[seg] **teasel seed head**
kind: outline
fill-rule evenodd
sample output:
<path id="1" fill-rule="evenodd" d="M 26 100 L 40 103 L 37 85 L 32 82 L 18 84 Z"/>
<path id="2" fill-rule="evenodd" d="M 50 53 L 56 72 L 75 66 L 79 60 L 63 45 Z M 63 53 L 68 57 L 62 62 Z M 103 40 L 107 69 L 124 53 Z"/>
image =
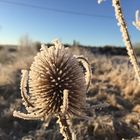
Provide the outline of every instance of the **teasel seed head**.
<path id="1" fill-rule="evenodd" d="M 87 88 L 89 85 L 90 80 L 88 75 L 88 77 L 85 76 L 82 67 L 79 65 L 80 61 L 88 72 L 89 66 L 86 60 L 81 57 L 76 57 L 70 52 L 69 48 L 66 48 L 57 40 L 54 41 L 54 46 L 49 47 L 42 45 L 41 51 L 35 56 L 34 61 L 31 66 L 30 71 L 24 70 L 21 72 L 23 73 L 21 83 L 21 93 L 22 97 L 27 113 L 22 113 L 15 111 L 13 116 L 19 117 L 25 119 L 39 119 L 48 118 L 53 115 L 59 116 L 60 115 L 66 115 L 70 117 L 74 115 L 75 116 L 84 116 L 84 110 L 86 102 L 86 96 Z M 29 92 L 27 95 L 27 83 L 29 88 Z"/>

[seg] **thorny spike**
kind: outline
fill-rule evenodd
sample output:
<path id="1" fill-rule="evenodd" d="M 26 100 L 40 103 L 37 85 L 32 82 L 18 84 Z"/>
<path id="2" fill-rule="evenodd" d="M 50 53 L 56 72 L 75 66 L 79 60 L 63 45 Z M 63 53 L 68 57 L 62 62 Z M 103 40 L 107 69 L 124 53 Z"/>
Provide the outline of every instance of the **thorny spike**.
<path id="1" fill-rule="evenodd" d="M 41 114 L 35 115 L 34 113 L 28 114 L 23 113 L 19 111 L 14 111 L 13 114 L 14 117 L 16 117 L 26 120 L 38 120 L 42 118 L 43 116 L 43 114 Z"/>
<path id="2" fill-rule="evenodd" d="M 26 85 L 27 87 L 28 73 L 28 72 L 29 71 L 25 70 L 20 71 L 22 72 L 22 76 L 20 86 L 22 99 L 24 103 L 25 107 L 31 106 L 32 107 L 34 106 L 30 103 L 29 98 L 30 98 L 27 94 Z"/>
<path id="3" fill-rule="evenodd" d="M 91 76 L 91 70 L 90 65 L 87 59 L 82 56 L 76 56 L 77 60 L 81 63 L 82 63 L 82 65 L 85 69 L 86 70 L 85 74 L 85 78 L 87 87 L 87 91 L 89 89 Z"/>
<path id="4" fill-rule="evenodd" d="M 43 44 L 42 43 L 40 51 L 46 51 L 48 47 L 47 45 Z"/>
<path id="5" fill-rule="evenodd" d="M 64 116 L 67 112 L 68 108 L 69 100 L 68 101 L 69 91 L 68 90 L 64 90 L 63 93 L 63 103 L 61 107 L 61 111 Z"/>
<path id="6" fill-rule="evenodd" d="M 62 44 L 58 39 L 54 39 L 52 42 L 54 45 L 60 47 L 58 46 L 62 46 Z"/>

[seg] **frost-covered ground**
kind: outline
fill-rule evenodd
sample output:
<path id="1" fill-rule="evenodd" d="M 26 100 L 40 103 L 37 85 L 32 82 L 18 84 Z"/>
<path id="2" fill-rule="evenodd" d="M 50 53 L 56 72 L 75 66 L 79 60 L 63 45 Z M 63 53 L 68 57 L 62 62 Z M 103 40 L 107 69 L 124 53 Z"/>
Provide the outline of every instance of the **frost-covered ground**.
<path id="1" fill-rule="evenodd" d="M 89 60 L 91 64 L 92 68 L 92 76 L 90 88 L 87 94 L 87 105 L 88 107 L 86 111 L 91 118 L 89 121 L 76 118 L 72 118 L 73 128 L 76 133 L 78 140 L 107 140 L 136 139 L 140 138 L 140 86 L 137 81 L 133 70 L 130 64 L 127 56 L 109 56 L 94 54 L 85 49 L 81 49 L 76 47 L 71 49 L 77 54 L 82 54 L 86 56 Z M 48 127 L 46 128 L 44 123 L 40 121 L 26 121 L 13 117 L 12 114 L 13 110 L 21 108 L 20 86 L 20 81 L 21 69 L 28 69 L 33 60 L 33 56 L 36 54 L 36 50 L 29 50 L 25 49 L 23 52 L 23 50 L 8 52 L 9 51 L 0 50 L 0 140 L 62 140 L 62 136 L 59 132 L 59 127 L 56 122 L 56 118 L 52 118 L 52 119 Z"/>

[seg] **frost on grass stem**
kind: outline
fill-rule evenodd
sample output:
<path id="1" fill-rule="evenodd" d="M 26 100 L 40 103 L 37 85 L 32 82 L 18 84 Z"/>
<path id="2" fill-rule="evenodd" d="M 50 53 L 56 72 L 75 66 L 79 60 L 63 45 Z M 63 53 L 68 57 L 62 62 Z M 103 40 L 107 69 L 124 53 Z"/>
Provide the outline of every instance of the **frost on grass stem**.
<path id="1" fill-rule="evenodd" d="M 73 116 L 81 117 L 85 117 L 86 94 L 90 81 L 90 66 L 88 62 L 84 57 L 80 56 L 74 56 L 69 48 L 65 48 L 57 39 L 53 46 L 49 47 L 42 45 L 41 51 L 35 56 L 34 61 L 30 67 L 30 71 L 22 70 L 21 88 L 21 94 L 22 100 L 26 110 L 26 112 L 14 111 L 13 116 L 28 120 L 36 120 L 38 119 L 47 121 L 47 125 L 52 116 L 56 116 L 60 125 L 60 131 L 66 140 L 71 140 L 74 134 L 71 128 L 70 118 Z M 29 88 L 27 91 L 27 87 Z M 29 91 L 29 93 L 26 92 Z"/>
<path id="2" fill-rule="evenodd" d="M 138 65 L 138 61 L 132 45 L 131 41 L 127 28 L 127 26 L 124 19 L 121 7 L 120 0 L 112 0 L 112 3 L 114 7 L 116 19 L 118 20 L 118 25 L 120 26 L 120 30 L 122 34 L 122 37 L 128 53 L 130 60 L 134 68 L 136 75 L 137 78 L 140 83 L 140 70 Z"/>
<path id="3" fill-rule="evenodd" d="M 139 30 L 140 30 L 140 19 L 139 10 L 137 10 L 135 14 L 135 21 L 132 22 L 133 25 Z"/>

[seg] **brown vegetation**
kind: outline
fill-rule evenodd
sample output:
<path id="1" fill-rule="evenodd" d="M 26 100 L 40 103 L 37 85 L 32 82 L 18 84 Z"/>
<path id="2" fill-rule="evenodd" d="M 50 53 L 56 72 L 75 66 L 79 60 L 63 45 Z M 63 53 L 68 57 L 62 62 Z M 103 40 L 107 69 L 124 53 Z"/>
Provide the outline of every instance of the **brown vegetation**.
<path id="1" fill-rule="evenodd" d="M 75 131 L 78 140 L 105 140 L 135 139 L 140 135 L 140 87 L 134 75 L 135 75 L 127 57 L 123 56 L 105 56 L 92 53 L 86 49 L 72 47 L 74 54 L 81 54 L 85 56 L 89 59 L 92 66 L 92 78 L 90 88 L 87 94 L 87 99 L 86 97 L 87 105 L 87 113 L 91 120 L 86 120 L 75 118 L 72 119 L 72 125 Z M 29 69 L 30 65 L 33 61 L 33 57 L 36 53 L 36 50 L 30 50 L 26 49 L 23 51 L 8 52 L 8 51 L 2 49 L 0 53 L 3 53 L 3 57 L 1 57 L 0 62 L 0 113 L 0 140 L 16 140 L 20 139 L 25 140 L 25 139 L 46 140 L 60 140 L 63 138 L 59 133 L 59 127 L 56 123 L 56 118 L 54 117 L 47 128 L 47 124 L 39 121 L 26 121 L 15 118 L 12 116 L 13 110 L 20 108 L 21 104 L 21 100 L 19 86 L 21 75 L 21 69 Z"/>

